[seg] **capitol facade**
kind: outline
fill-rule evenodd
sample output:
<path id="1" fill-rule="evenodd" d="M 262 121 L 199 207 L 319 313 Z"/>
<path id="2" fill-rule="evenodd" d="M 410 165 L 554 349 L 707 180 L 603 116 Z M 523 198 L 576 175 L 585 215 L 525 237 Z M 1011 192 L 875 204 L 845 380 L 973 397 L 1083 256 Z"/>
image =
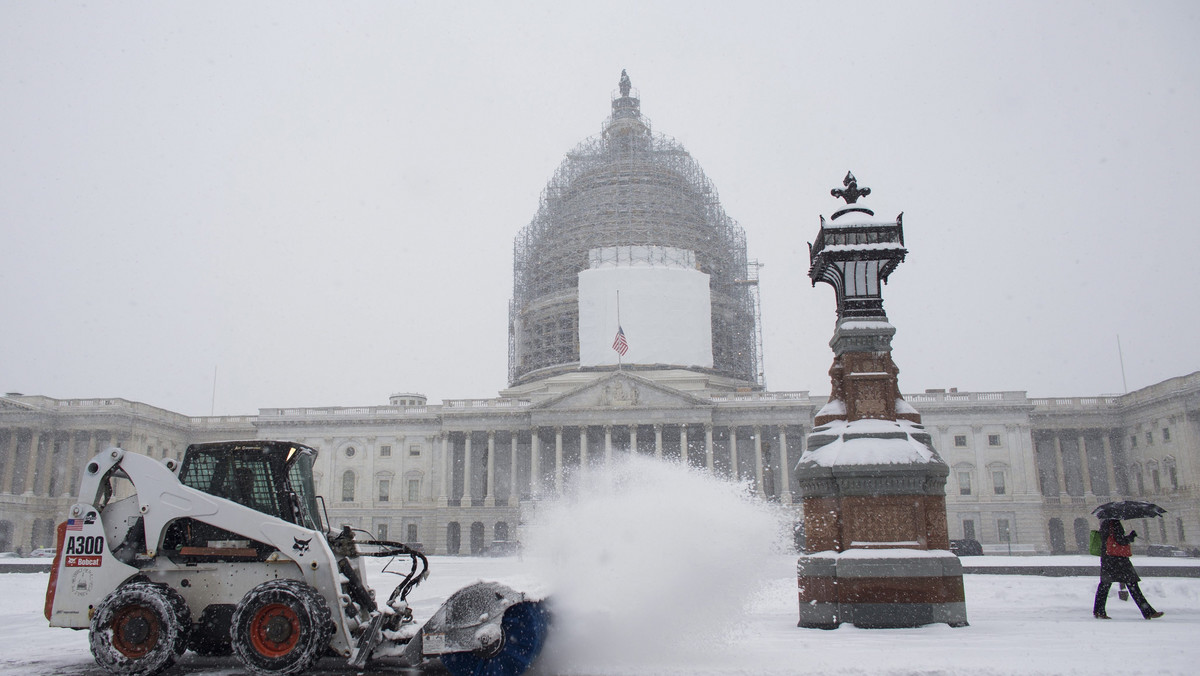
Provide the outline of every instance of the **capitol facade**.
<path id="1" fill-rule="evenodd" d="M 745 484 L 749 492 L 801 517 L 799 496 L 791 474 L 825 396 L 764 390 L 755 262 L 747 260 L 745 232 L 724 212 L 712 183 L 678 141 L 654 132 L 640 109 L 640 98 L 624 73 L 601 132 L 573 149 L 545 188 L 533 220 L 516 235 L 512 302 L 509 308 L 509 383 L 495 398 L 428 402 L 422 393 L 401 393 L 374 407 L 260 408 L 257 415 L 192 417 L 121 398 L 63 399 L 13 393 L 0 397 L 0 551 L 53 546 L 53 529 L 74 500 L 85 459 L 112 445 L 158 458 L 179 458 L 190 443 L 235 439 L 289 439 L 319 449 L 315 476 L 332 524 L 368 530 L 378 538 L 406 541 L 436 555 L 508 552 L 520 544 L 522 522 L 542 503 L 570 491 L 574 477 L 634 454 L 682 464 Z M 1120 396 L 1031 398 L 1021 391 L 988 392 L 930 391 L 906 395 L 950 469 L 946 499 L 950 537 L 978 540 L 991 553 L 1085 553 L 1095 505 L 1126 498 L 1149 499 L 1169 510 L 1164 518 L 1136 526 L 1140 543 L 1200 548 L 1200 373 L 1193 372 Z"/>

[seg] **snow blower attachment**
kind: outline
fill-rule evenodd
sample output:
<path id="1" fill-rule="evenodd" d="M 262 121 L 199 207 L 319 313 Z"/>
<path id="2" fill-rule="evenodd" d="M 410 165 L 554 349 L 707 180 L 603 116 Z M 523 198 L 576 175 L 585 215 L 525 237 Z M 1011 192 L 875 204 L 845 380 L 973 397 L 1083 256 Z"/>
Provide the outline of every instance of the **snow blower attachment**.
<path id="1" fill-rule="evenodd" d="M 349 668 L 360 669 L 370 660 L 412 669 L 437 658 L 452 675 L 518 676 L 529 668 L 545 642 L 549 617 L 543 603 L 495 582 L 480 582 L 455 592 L 425 624 L 418 627 L 406 597 L 429 573 L 424 554 L 396 541 L 358 540 L 350 528 L 329 532 L 311 477 L 316 450 L 286 441 L 243 441 L 189 445 L 182 462 L 162 461 L 113 447 L 90 460 L 83 471 L 79 499 L 57 531 L 58 548 L 46 594 L 45 614 L 51 626 L 90 630 L 89 642 L 97 663 L 113 674 L 151 676 L 169 668 L 186 649 L 205 655 L 233 655 L 250 674 L 300 674 L 325 656 L 341 657 Z M 365 558 L 391 558 L 383 570 L 403 577 L 382 606 L 366 583 Z M 397 560 L 409 562 L 406 573 L 391 569 Z"/>

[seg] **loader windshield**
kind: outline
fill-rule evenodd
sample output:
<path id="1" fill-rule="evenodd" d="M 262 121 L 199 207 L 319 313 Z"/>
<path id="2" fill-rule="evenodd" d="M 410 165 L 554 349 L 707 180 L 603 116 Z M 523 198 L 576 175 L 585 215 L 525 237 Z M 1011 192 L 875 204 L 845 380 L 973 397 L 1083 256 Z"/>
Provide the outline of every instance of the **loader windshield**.
<path id="1" fill-rule="evenodd" d="M 305 446 L 284 442 L 221 442 L 191 445 L 187 451 L 178 476 L 182 483 L 215 496 L 227 499 L 263 513 L 316 530 L 323 530 L 316 505 L 312 467 L 315 451 Z"/>
<path id="2" fill-rule="evenodd" d="M 314 456 L 310 453 L 298 453 L 289 468 L 288 474 L 291 487 L 299 501 L 303 518 L 305 522 L 300 525 L 324 532 L 321 516 L 317 503 L 313 479 L 313 469 Z"/>

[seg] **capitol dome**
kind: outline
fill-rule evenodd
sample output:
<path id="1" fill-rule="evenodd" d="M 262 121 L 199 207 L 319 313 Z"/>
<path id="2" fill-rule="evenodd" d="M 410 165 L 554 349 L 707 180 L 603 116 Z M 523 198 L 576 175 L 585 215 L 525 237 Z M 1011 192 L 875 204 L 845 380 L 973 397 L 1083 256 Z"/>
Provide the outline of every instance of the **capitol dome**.
<path id="1" fill-rule="evenodd" d="M 514 240 L 514 292 L 510 303 L 509 386 L 515 386 L 571 371 L 587 370 L 684 368 L 744 381 L 747 386 L 761 386 L 761 356 L 754 276 L 748 263 L 744 230 L 722 209 L 716 189 L 690 154 L 675 139 L 653 132 L 649 121 L 640 112 L 640 98 L 623 70 L 618 92 L 613 92 L 611 113 L 599 135 L 590 137 L 571 150 L 544 189 L 536 215 Z M 628 341 L 628 352 L 615 350 L 614 338 L 620 330 Z"/>

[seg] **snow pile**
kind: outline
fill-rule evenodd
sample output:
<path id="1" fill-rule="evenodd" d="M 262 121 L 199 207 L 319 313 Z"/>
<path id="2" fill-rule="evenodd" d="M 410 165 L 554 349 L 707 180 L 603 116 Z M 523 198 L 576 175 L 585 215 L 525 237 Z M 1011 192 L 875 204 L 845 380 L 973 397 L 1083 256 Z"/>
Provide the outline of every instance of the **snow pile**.
<path id="1" fill-rule="evenodd" d="M 826 416 L 846 416 L 847 409 L 844 401 L 839 399 L 830 399 L 818 412 L 815 417 L 820 418 Z"/>
<path id="2" fill-rule="evenodd" d="M 885 420 L 862 419 L 850 422 L 836 420 L 814 429 L 809 438 L 809 448 L 802 455 L 798 465 L 826 467 L 853 465 L 880 465 L 923 464 L 936 461 L 936 454 L 923 440 L 929 437 L 922 426 L 906 420 L 893 421 Z"/>
<path id="3" fill-rule="evenodd" d="M 602 468 L 593 468 L 573 482 L 568 496 L 543 508 L 525 533 L 526 562 L 542 564 L 553 601 L 556 630 L 545 654 L 555 656 L 551 672 L 687 663 L 703 653 L 720 653 L 735 636 L 749 605 L 770 573 L 770 561 L 779 555 L 786 530 L 782 513 L 749 497 L 747 485 L 720 480 L 681 465 L 633 457 Z"/>

